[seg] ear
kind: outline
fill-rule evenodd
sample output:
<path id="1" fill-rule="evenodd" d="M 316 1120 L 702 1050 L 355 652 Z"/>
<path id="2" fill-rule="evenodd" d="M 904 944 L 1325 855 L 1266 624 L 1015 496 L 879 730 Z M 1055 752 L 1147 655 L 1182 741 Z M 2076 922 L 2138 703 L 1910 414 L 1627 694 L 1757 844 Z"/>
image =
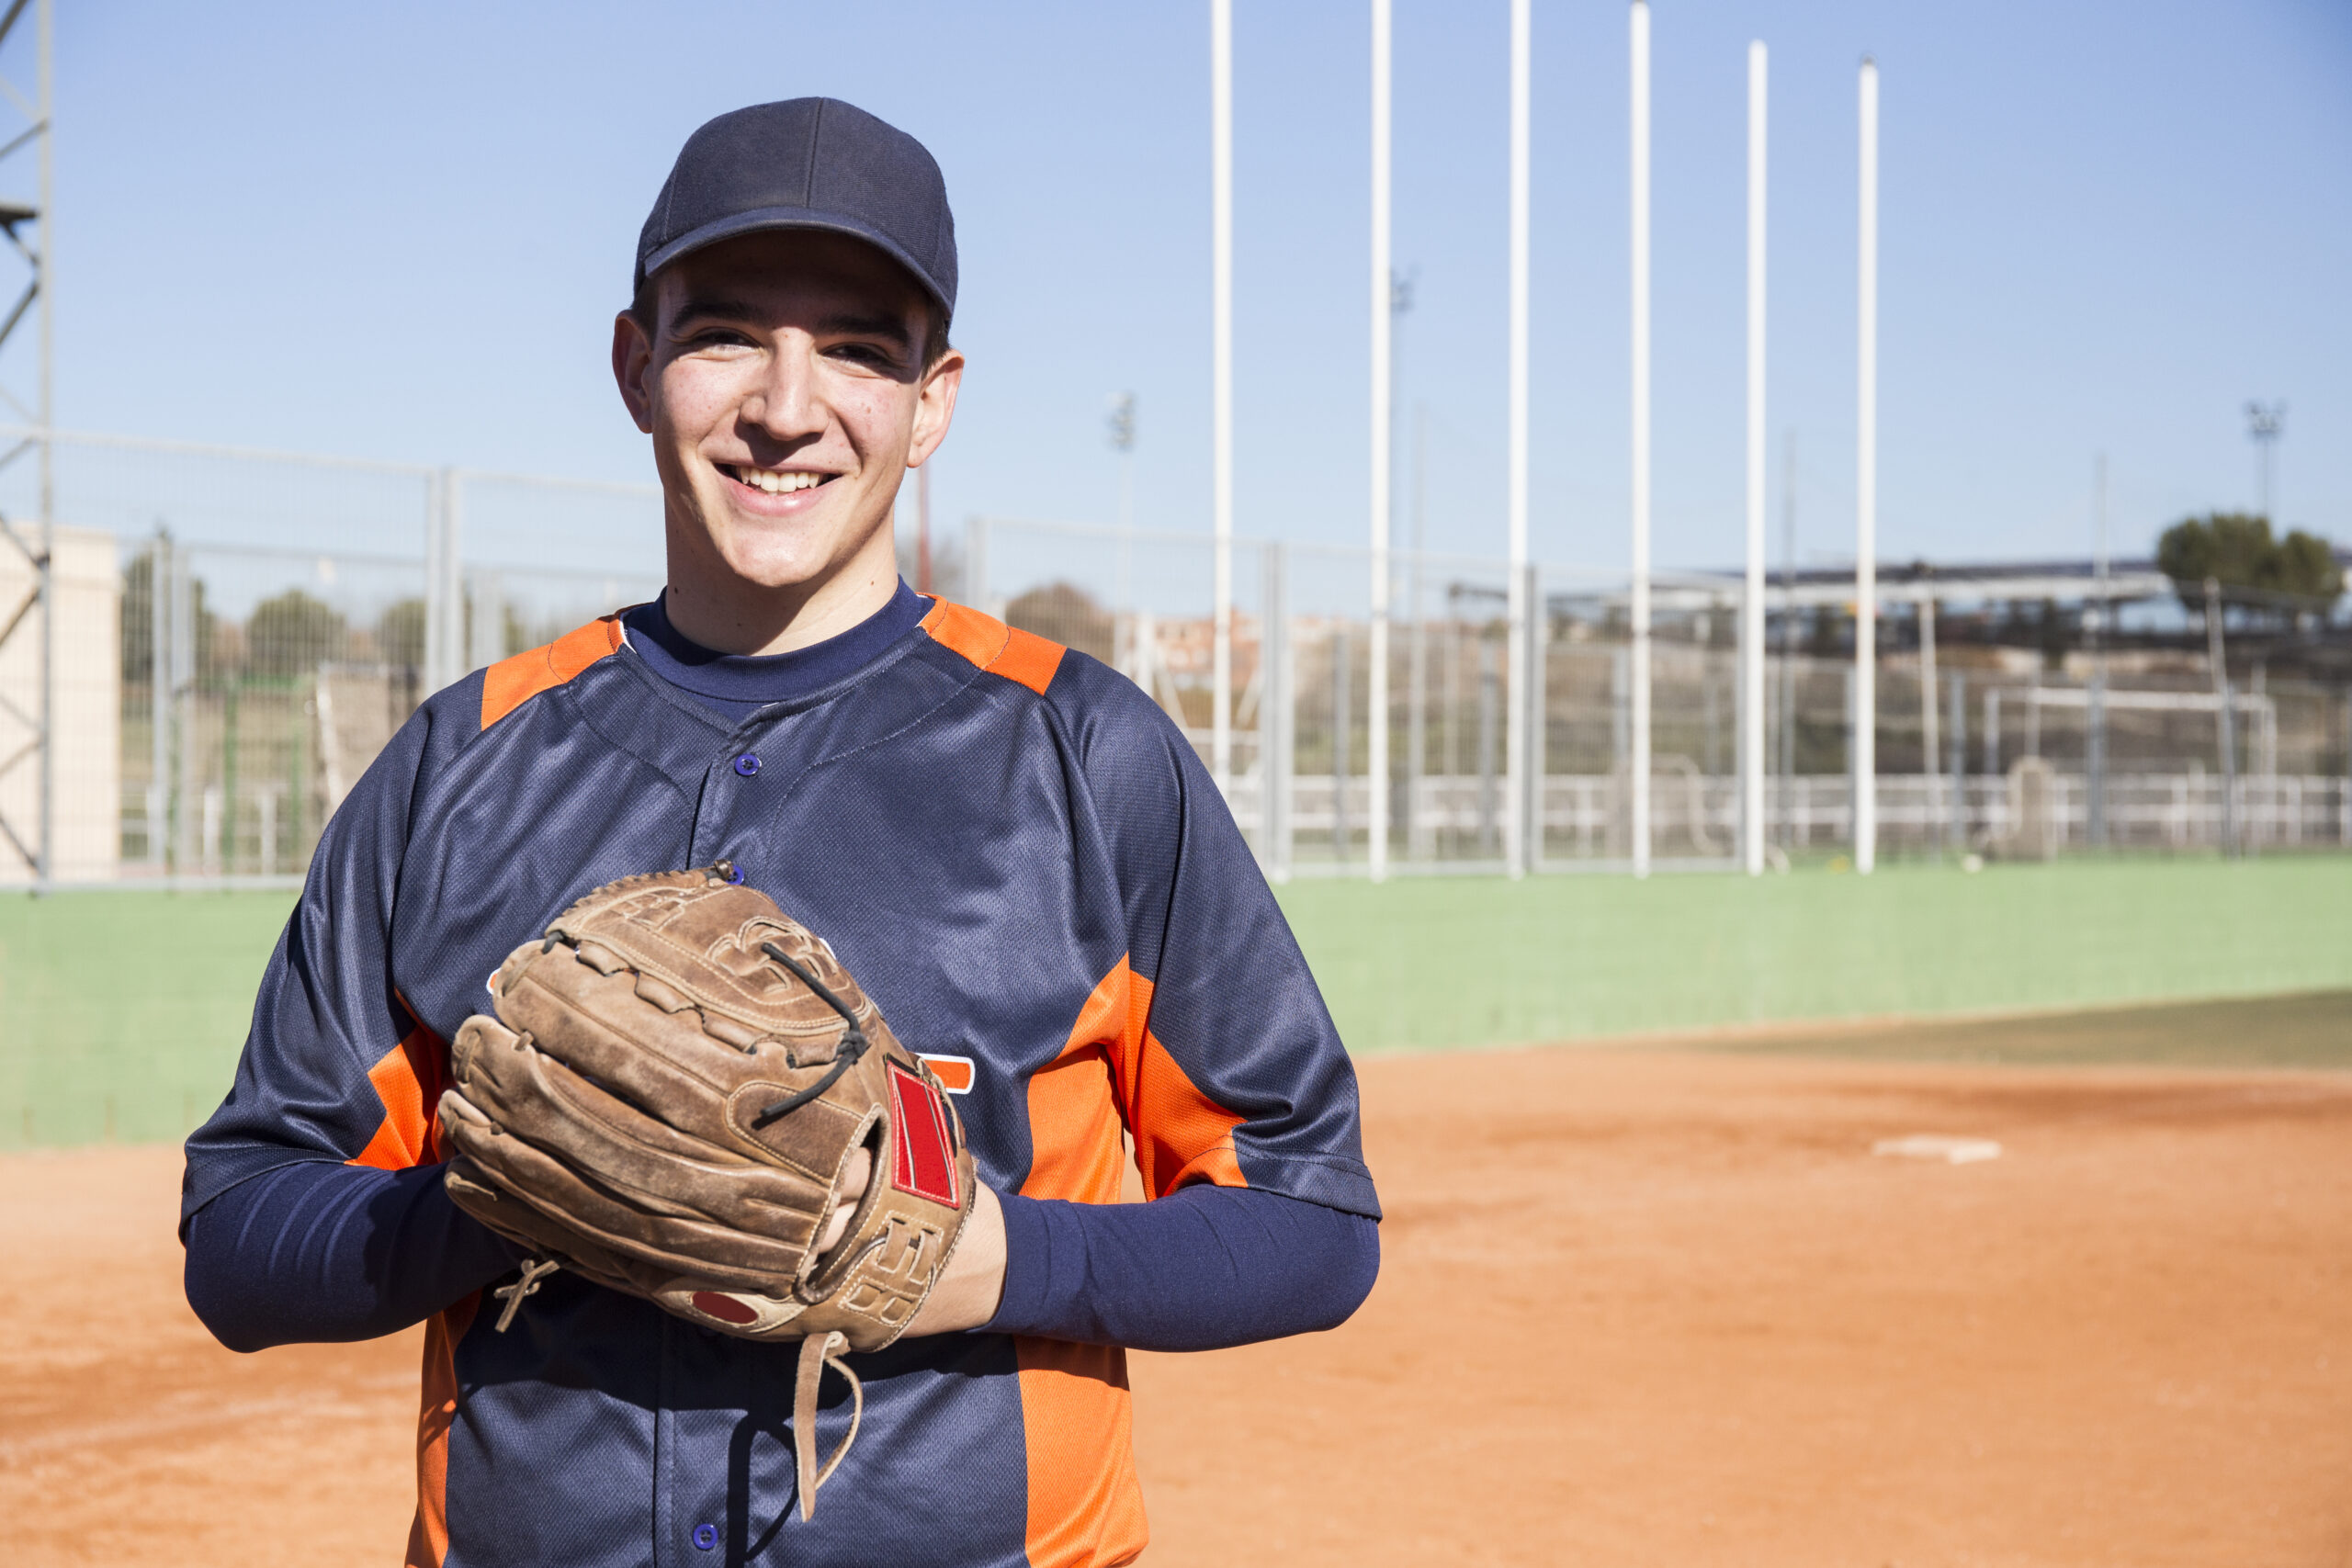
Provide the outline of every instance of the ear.
<path id="1" fill-rule="evenodd" d="M 945 439 L 953 416 L 966 364 L 962 352 L 951 348 L 923 377 L 915 414 L 907 463 L 908 468 L 920 468 Z"/>
<path id="2" fill-rule="evenodd" d="M 652 434 L 652 345 L 633 313 L 624 310 L 616 316 L 611 353 L 613 371 L 623 400 L 641 434 Z"/>

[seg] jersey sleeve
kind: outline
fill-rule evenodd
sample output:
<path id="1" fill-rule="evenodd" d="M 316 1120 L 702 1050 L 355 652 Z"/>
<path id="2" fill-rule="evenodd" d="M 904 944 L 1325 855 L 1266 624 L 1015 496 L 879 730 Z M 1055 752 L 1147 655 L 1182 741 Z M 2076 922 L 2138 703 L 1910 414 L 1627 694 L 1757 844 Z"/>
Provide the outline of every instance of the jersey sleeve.
<path id="1" fill-rule="evenodd" d="M 1088 793 L 1118 883 L 1128 940 L 1128 1030 L 1116 1059 L 1118 1089 L 1146 1190 L 1153 1199 L 1198 1181 L 1264 1190 L 1377 1220 L 1381 1209 L 1362 1154 L 1356 1076 L 1306 963 L 1244 838 L 1192 745 L 1157 705 L 1106 667 L 1073 654 L 1065 671 L 1091 689 L 1076 733 Z"/>
<path id="2" fill-rule="evenodd" d="M 187 1143 L 181 1224 L 227 1189 L 285 1165 L 323 1160 L 399 1170 L 435 1159 L 433 1111 L 446 1071 L 446 1046 L 411 1015 L 391 977 L 391 915 L 413 804 L 427 769 L 459 742 L 464 719 L 480 702 L 478 677 L 442 694 L 413 715 L 361 777 L 327 825 L 310 865 L 303 891 L 264 973 L 248 1036 L 227 1099 Z"/>

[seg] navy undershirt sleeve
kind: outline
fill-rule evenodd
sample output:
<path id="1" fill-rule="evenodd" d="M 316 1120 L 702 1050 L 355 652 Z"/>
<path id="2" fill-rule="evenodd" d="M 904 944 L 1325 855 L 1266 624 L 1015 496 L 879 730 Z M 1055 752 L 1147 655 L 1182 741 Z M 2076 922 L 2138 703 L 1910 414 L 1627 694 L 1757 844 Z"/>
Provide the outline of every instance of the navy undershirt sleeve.
<path id="1" fill-rule="evenodd" d="M 1166 1351 L 1211 1349 L 1334 1327 L 1352 1314 L 1372 1290 L 1380 1258 L 1376 1221 L 1272 1192 L 1196 1183 L 1153 1202 L 1102 1205 L 1003 1196 L 1008 1259 L 1002 1299 L 986 1330 Z"/>
<path id="2" fill-rule="evenodd" d="M 517 1252 L 456 1206 L 445 1190 L 440 1164 L 393 1171 L 313 1160 L 281 1167 L 231 1188 L 191 1217 L 187 1235 L 186 1291 L 190 1305 L 214 1336 L 232 1350 L 252 1351 L 287 1343 L 355 1341 L 393 1333 L 424 1319 L 516 1268 Z"/>

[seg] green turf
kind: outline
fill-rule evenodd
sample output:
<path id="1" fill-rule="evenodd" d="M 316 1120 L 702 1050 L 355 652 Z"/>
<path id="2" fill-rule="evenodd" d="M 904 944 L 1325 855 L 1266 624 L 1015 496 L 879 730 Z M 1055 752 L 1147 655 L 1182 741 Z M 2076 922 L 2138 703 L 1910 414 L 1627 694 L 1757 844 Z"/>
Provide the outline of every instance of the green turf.
<path id="1" fill-rule="evenodd" d="M 2230 864 L 2212 861 L 2086 863 L 1994 867 L 1975 875 L 1915 865 L 1864 879 L 1818 869 L 1754 880 L 1730 876 L 1456 878 L 1291 884 L 1281 897 L 1351 1049 L 1361 1052 L 1561 1041 L 1785 1021 L 2098 1009 L 2167 1000 L 2277 997 L 2261 1006 L 2086 1019 L 2012 1019 L 1724 1041 L 1724 1048 L 1996 1060 L 2352 1064 L 2352 860 L 2308 858 Z M 109 893 L 0 898 L 0 1147 L 177 1138 L 220 1101 L 245 1033 L 254 986 L 291 902 L 286 894 Z"/>
<path id="2" fill-rule="evenodd" d="M 215 1108 L 227 1089 L 250 1021 L 254 989 L 293 901 L 288 893 L 107 893 L 0 897 L 0 1147 L 82 1144 L 107 1137 L 143 1142 L 176 1139 Z"/>
<path id="3" fill-rule="evenodd" d="M 2352 861 L 2333 857 L 2250 861 L 2133 861 L 1993 866 L 1977 874 L 1924 866 L 1892 868 L 1868 878 L 1823 871 L 1774 876 L 1567 877 L 1293 883 L 1281 897 L 1350 1046 L 1357 1052 L 1574 1040 L 1777 1021 L 2086 1008 L 2143 1001 L 2268 995 L 2352 987 Z"/>

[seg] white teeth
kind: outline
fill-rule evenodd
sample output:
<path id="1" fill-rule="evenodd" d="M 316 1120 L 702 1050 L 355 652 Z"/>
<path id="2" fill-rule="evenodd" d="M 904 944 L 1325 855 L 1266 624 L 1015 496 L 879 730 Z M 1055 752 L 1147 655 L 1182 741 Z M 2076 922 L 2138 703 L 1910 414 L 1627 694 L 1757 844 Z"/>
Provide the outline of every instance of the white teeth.
<path id="1" fill-rule="evenodd" d="M 824 476 L 806 471 L 770 471 L 738 466 L 732 470 L 740 481 L 771 494 L 788 493 L 813 487 L 822 482 Z"/>

